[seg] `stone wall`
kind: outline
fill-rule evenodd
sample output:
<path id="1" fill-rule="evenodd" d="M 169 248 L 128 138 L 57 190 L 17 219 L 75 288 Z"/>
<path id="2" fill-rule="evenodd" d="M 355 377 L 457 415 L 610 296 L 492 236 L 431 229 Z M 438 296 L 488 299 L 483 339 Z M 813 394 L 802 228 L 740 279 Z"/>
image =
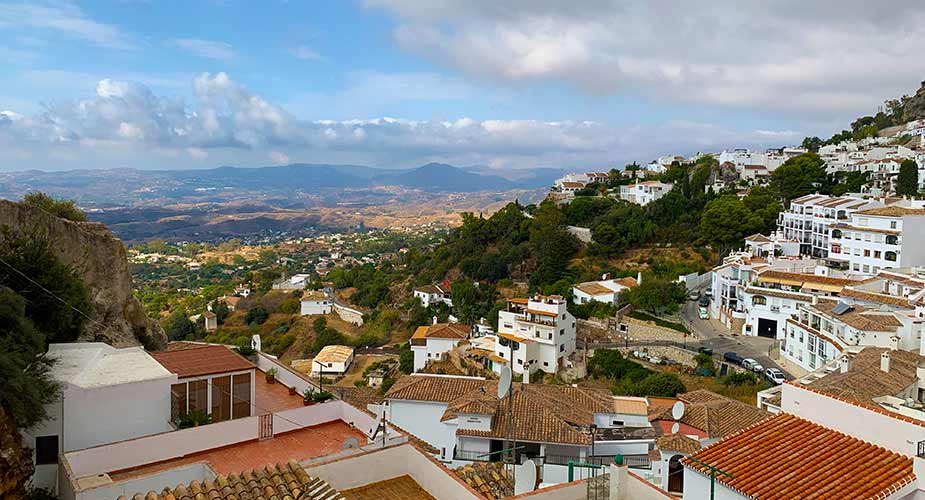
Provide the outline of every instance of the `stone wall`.
<path id="1" fill-rule="evenodd" d="M 685 336 L 683 333 L 669 328 L 662 327 L 652 323 L 636 319 L 628 316 L 624 316 L 621 321 L 620 325 L 617 332 L 620 337 L 627 336 L 631 339 L 640 340 L 656 340 L 663 341 L 684 342 Z M 626 330 L 622 331 L 622 325 L 625 325 Z"/>

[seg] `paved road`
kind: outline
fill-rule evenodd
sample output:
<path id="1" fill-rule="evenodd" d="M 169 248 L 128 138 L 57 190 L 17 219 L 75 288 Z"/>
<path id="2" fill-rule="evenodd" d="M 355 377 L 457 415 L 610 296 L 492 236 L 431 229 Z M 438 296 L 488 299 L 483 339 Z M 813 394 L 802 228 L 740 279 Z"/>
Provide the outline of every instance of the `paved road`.
<path id="1" fill-rule="evenodd" d="M 775 340 L 762 337 L 752 336 L 731 335 L 730 331 L 716 320 L 701 320 L 698 315 L 698 305 L 696 301 L 687 301 L 682 308 L 681 314 L 693 334 L 699 338 L 701 344 L 712 347 L 716 356 L 722 357 L 723 353 L 730 351 L 735 352 L 744 358 L 753 358 L 766 368 L 773 367 L 781 369 L 790 378 L 794 378 L 792 374 L 768 355 L 778 348 Z"/>

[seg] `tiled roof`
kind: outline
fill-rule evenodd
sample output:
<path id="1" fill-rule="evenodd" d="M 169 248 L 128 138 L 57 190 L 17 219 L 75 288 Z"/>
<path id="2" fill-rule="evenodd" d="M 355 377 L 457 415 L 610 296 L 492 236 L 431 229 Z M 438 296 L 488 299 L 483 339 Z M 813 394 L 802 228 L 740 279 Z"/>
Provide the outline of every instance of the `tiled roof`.
<path id="1" fill-rule="evenodd" d="M 913 308 L 908 298 L 900 297 L 848 288 L 844 288 L 840 294 L 842 296 L 883 304 L 893 305 L 909 309 Z"/>
<path id="2" fill-rule="evenodd" d="M 771 414 L 752 405 L 728 398 L 706 390 L 698 390 L 678 395 L 678 399 L 685 403 L 685 410 L 680 422 L 702 431 L 710 438 L 718 438 L 726 436 L 765 419 Z M 649 420 L 659 420 L 674 421 L 671 407 L 666 407 L 661 412 L 651 416 Z"/>
<path id="3" fill-rule="evenodd" d="M 323 480 L 310 477 L 296 461 L 291 461 L 287 464 L 269 465 L 261 469 L 226 476 L 220 475 L 213 480 L 193 481 L 188 485 L 179 485 L 172 489 L 166 488 L 160 493 L 134 494 L 132 500 L 244 500 L 344 500 L 344 497 Z M 117 500 L 127 500 L 127 496 L 122 495 Z"/>
<path id="4" fill-rule="evenodd" d="M 386 394 L 384 398 L 389 399 L 442 402 L 448 403 L 473 390 L 483 387 L 488 382 L 484 379 L 426 375 L 407 375 L 399 378 Z"/>
<path id="5" fill-rule="evenodd" d="M 767 270 L 758 275 L 758 280 L 777 279 L 800 281 L 813 284 L 823 284 L 839 286 L 844 286 L 856 283 L 856 281 L 847 279 L 830 277 L 804 273 L 800 273 L 772 270 Z"/>
<path id="6" fill-rule="evenodd" d="M 592 296 L 599 295 L 612 294 L 614 291 L 596 282 L 588 282 L 586 283 L 582 283 L 576 286 L 577 289 L 587 294 Z"/>
<path id="7" fill-rule="evenodd" d="M 797 498 L 832 499 L 869 499 L 882 498 L 915 480 L 911 458 L 789 414 L 781 413 L 703 449 L 682 460 L 686 467 L 708 476 L 708 469 L 692 459 L 717 467 L 733 477 L 716 474 L 716 481 L 746 497 L 764 500 L 789 500 Z"/>
<path id="8" fill-rule="evenodd" d="M 761 243 L 769 243 L 771 240 L 767 237 L 759 233 L 755 234 L 745 238 L 746 241 L 753 241 Z"/>
<path id="9" fill-rule="evenodd" d="M 629 288 L 635 287 L 638 283 L 636 278 L 630 277 L 626 277 L 616 280 L 616 283 Z"/>
<path id="10" fill-rule="evenodd" d="M 676 452 L 686 454 L 694 453 L 702 448 L 700 441 L 693 439 L 682 434 L 671 434 L 656 438 L 655 444 L 657 449 L 664 452 Z"/>
<path id="11" fill-rule="evenodd" d="M 812 295 L 796 292 L 785 292 L 787 291 L 758 287 L 747 287 L 745 291 L 746 293 L 754 295 L 759 295 L 799 300 L 806 302 L 811 302 L 812 298 Z"/>
<path id="12" fill-rule="evenodd" d="M 851 310 L 842 314 L 836 314 L 834 310 L 838 303 L 829 301 L 815 304 L 811 307 L 825 314 L 835 320 L 840 321 L 857 329 L 867 331 L 890 332 L 896 331 L 902 324 L 892 313 L 873 310 L 857 305 L 852 306 Z"/>
<path id="13" fill-rule="evenodd" d="M 347 361 L 353 354 L 354 350 L 352 347 L 341 345 L 327 345 L 314 357 L 313 362 L 330 363 L 342 363 Z"/>
<path id="14" fill-rule="evenodd" d="M 160 352 L 152 352 L 151 355 L 162 365 L 171 372 L 177 374 L 179 378 L 183 378 L 254 369 L 255 365 L 225 346 L 211 345 L 202 347 Z"/>
<path id="15" fill-rule="evenodd" d="M 881 355 L 887 348 L 866 347 L 849 360 L 849 370 L 845 373 L 836 371 L 804 385 L 810 388 L 828 394 L 870 404 L 873 398 L 884 396 L 897 396 L 916 383 L 917 379 L 916 368 L 919 363 L 925 362 L 925 357 L 913 352 L 900 350 L 890 351 L 890 372 L 884 372 L 880 369 Z"/>
<path id="16" fill-rule="evenodd" d="M 916 209 L 894 206 L 887 206 L 889 207 L 874 208 L 855 212 L 855 214 L 862 215 L 884 216 L 891 217 L 916 216 L 925 215 L 925 209 Z"/>
<path id="17" fill-rule="evenodd" d="M 452 471 L 459 477 L 488 500 L 497 500 L 513 496 L 514 492 L 514 485 L 512 476 L 503 462 L 473 462 Z"/>
<path id="18" fill-rule="evenodd" d="M 647 415 L 648 409 L 648 404 L 644 398 L 628 397 L 616 396 L 614 399 L 614 413 L 634 415 Z"/>

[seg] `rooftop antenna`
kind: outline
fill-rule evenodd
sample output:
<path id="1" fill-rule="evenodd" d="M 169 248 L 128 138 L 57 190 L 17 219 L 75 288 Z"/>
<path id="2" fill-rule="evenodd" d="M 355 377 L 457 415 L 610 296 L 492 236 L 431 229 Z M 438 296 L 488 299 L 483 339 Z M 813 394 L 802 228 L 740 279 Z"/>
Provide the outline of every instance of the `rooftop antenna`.
<path id="1" fill-rule="evenodd" d="M 526 460 L 522 466 L 524 473 L 514 479 L 514 495 L 517 495 L 535 490 L 537 477 L 537 466 L 533 460 Z"/>
<path id="2" fill-rule="evenodd" d="M 371 437 L 371 440 L 375 440 L 375 439 L 380 432 L 382 433 L 382 447 L 384 448 L 387 443 L 386 413 L 387 406 L 383 403 L 377 411 L 378 415 L 377 416 L 378 424 L 376 428 Z"/>

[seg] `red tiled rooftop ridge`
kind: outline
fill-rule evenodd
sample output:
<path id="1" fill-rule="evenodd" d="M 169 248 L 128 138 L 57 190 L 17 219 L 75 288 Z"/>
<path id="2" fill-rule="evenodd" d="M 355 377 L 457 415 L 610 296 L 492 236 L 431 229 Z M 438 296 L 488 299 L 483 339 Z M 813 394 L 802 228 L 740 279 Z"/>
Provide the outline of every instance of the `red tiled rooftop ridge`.
<path id="1" fill-rule="evenodd" d="M 183 378 L 247 370 L 257 368 L 253 364 L 227 347 L 218 345 L 208 345 L 204 346 L 170 351 L 152 352 L 151 355 L 170 372 L 177 374 L 179 378 Z"/>

